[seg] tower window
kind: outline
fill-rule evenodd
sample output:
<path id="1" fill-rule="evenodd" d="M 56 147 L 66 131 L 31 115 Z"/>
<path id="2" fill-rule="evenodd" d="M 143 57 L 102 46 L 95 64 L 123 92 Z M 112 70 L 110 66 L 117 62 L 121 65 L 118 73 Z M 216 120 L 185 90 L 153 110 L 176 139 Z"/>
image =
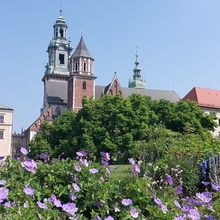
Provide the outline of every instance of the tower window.
<path id="1" fill-rule="evenodd" d="M 76 61 L 75 66 L 75 71 L 79 70 L 78 69 L 78 63 Z"/>
<path id="2" fill-rule="evenodd" d="M 82 88 L 84 90 L 86 90 L 86 83 L 87 82 L 83 81 Z"/>
<path id="3" fill-rule="evenodd" d="M 64 64 L 64 54 L 59 54 L 59 64 Z"/>
<path id="4" fill-rule="evenodd" d="M 58 37 L 58 29 L 56 29 L 56 33 L 55 36 Z"/>
<path id="5" fill-rule="evenodd" d="M 86 71 L 86 63 L 83 63 L 83 70 Z"/>
<path id="6" fill-rule="evenodd" d="M 63 29 L 61 27 L 60 32 L 60 37 L 63 38 Z"/>

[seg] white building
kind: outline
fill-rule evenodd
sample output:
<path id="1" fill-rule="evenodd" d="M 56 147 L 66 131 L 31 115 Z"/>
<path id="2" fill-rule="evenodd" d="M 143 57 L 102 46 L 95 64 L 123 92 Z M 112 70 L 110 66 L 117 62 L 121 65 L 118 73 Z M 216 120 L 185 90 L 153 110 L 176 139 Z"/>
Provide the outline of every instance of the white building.
<path id="1" fill-rule="evenodd" d="M 11 142 L 12 138 L 12 133 L 13 115 L 13 109 L 7 107 L 0 104 L 0 156 L 5 156 L 9 155 L 12 156 Z"/>

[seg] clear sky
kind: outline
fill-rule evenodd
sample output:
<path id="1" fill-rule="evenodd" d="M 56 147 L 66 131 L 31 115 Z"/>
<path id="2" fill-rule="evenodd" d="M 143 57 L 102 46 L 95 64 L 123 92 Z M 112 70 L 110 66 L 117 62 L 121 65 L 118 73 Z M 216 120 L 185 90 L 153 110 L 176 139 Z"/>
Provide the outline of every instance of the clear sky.
<path id="1" fill-rule="evenodd" d="M 0 104 L 7 106 L 14 109 L 13 132 L 20 133 L 22 127 L 26 130 L 40 115 L 40 110 L 43 104 L 43 84 L 42 79 L 45 70 L 44 66 L 48 61 L 48 55 L 46 51 L 53 34 L 53 24 L 58 17 L 61 4 L 63 9 L 63 16 L 68 25 L 68 36 L 71 40 L 71 46 L 75 49 L 81 37 L 81 30 L 88 49 L 95 60 L 96 85 L 106 85 L 110 83 L 116 70 L 121 86 L 127 87 L 128 79 L 132 77 L 135 59 L 136 47 L 137 45 L 142 76 L 146 81 L 148 89 L 174 90 L 182 99 L 194 86 L 220 90 L 220 0 L 214 0 L 96 0 L 39 0 L 35 1 L 21 0 L 17 1 L 9 0 L 1 2 L 0 13 L 1 23 L 0 28 Z"/>

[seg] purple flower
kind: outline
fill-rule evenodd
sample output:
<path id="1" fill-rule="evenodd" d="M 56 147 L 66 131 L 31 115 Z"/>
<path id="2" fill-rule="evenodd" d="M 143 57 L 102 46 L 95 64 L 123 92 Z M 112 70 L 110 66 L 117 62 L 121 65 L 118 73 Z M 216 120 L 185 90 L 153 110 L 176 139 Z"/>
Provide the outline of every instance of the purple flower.
<path id="1" fill-rule="evenodd" d="M 57 207 L 62 207 L 62 204 L 60 200 L 56 199 L 54 199 L 53 204 Z"/>
<path id="2" fill-rule="evenodd" d="M 83 165 L 87 167 L 88 167 L 88 161 L 85 159 L 80 159 L 80 161 L 79 162 Z"/>
<path id="3" fill-rule="evenodd" d="M 174 202 L 175 206 L 181 209 L 181 206 L 177 200 L 174 200 Z"/>
<path id="4" fill-rule="evenodd" d="M 39 208 L 44 209 L 48 209 L 48 208 L 46 204 L 39 201 L 37 201 L 37 206 L 38 204 Z"/>
<path id="5" fill-rule="evenodd" d="M 208 210 L 213 211 L 214 211 L 213 207 L 209 204 L 211 203 L 207 203 L 206 206 Z"/>
<path id="6" fill-rule="evenodd" d="M 193 206 L 185 205 L 180 209 L 184 212 L 188 212 L 192 207 Z"/>
<path id="7" fill-rule="evenodd" d="M 0 203 L 2 203 L 4 199 L 6 199 L 8 196 L 9 190 L 7 188 L 3 187 L 1 187 L 0 190 Z"/>
<path id="8" fill-rule="evenodd" d="M 72 184 L 72 185 L 74 189 L 78 192 L 80 191 L 80 187 L 75 183 Z"/>
<path id="9" fill-rule="evenodd" d="M 138 218 L 138 214 L 139 214 L 137 209 L 136 208 L 132 208 L 131 210 L 130 208 L 130 213 L 133 218 Z"/>
<path id="10" fill-rule="evenodd" d="M 4 206 L 6 208 L 8 208 L 12 206 L 13 204 L 13 202 L 11 201 L 9 201 L 5 203 Z"/>
<path id="11" fill-rule="evenodd" d="M 203 216 L 205 217 L 205 220 L 216 220 L 216 218 L 212 217 L 214 216 L 208 215 Z"/>
<path id="12" fill-rule="evenodd" d="M 203 203 L 200 201 L 198 201 L 192 198 L 189 197 L 184 200 L 188 201 L 191 205 L 200 205 Z"/>
<path id="13" fill-rule="evenodd" d="M 137 163 L 132 159 L 134 158 L 130 158 L 128 159 L 130 164 L 135 165 Z"/>
<path id="14" fill-rule="evenodd" d="M 106 167 L 109 167 L 109 162 L 104 160 L 102 160 L 102 164 Z"/>
<path id="15" fill-rule="evenodd" d="M 49 158 L 49 156 L 48 152 L 43 152 L 45 153 L 41 153 L 40 156 L 41 159 L 45 159 L 45 160 Z"/>
<path id="16" fill-rule="evenodd" d="M 36 170 L 35 169 L 37 166 L 36 162 L 32 159 L 27 159 L 23 162 L 21 162 L 22 167 L 23 167 L 28 171 L 34 173 L 36 173 Z"/>
<path id="17" fill-rule="evenodd" d="M 100 153 L 105 161 L 109 161 L 110 159 L 110 154 L 106 152 L 100 152 Z"/>
<path id="18" fill-rule="evenodd" d="M 78 209 L 75 204 L 76 203 L 71 202 L 69 203 L 63 204 L 62 207 L 63 211 L 64 211 L 72 215 L 76 215 L 74 214 L 76 213 Z"/>
<path id="19" fill-rule="evenodd" d="M 211 201 L 212 200 L 212 196 L 211 198 L 209 194 L 200 193 L 196 193 L 197 198 L 199 198 L 203 203 L 207 203 Z"/>
<path id="20" fill-rule="evenodd" d="M 178 195 L 181 194 L 182 194 L 182 192 L 183 188 L 179 185 L 175 187 L 175 190 Z"/>
<path id="21" fill-rule="evenodd" d="M 53 193 L 49 199 L 48 197 L 48 201 L 52 203 L 57 207 L 62 207 L 61 201 L 57 199 L 55 195 Z"/>
<path id="22" fill-rule="evenodd" d="M 188 215 L 188 217 L 194 220 L 199 220 L 200 219 L 200 215 L 198 211 L 195 209 L 190 209 Z"/>
<path id="23" fill-rule="evenodd" d="M 132 172 L 137 175 L 140 174 L 140 166 L 139 168 L 138 164 L 134 164 L 133 169 L 132 167 Z"/>
<path id="24" fill-rule="evenodd" d="M 4 185 L 8 182 L 6 180 L 0 180 L 0 185 Z"/>
<path id="25" fill-rule="evenodd" d="M 0 156 L 0 160 L 1 160 L 5 158 L 4 156 Z"/>
<path id="26" fill-rule="evenodd" d="M 166 214 L 168 210 L 167 207 L 163 204 L 162 203 L 161 208 L 162 212 Z"/>
<path id="27" fill-rule="evenodd" d="M 188 217 L 184 214 L 182 214 L 174 218 L 174 220 L 186 220 L 187 218 L 185 217 Z"/>
<path id="28" fill-rule="evenodd" d="M 76 165 L 75 168 L 76 171 L 81 172 L 81 168 L 82 169 L 80 165 Z"/>
<path id="29" fill-rule="evenodd" d="M 92 168 L 88 170 L 90 171 L 89 172 L 94 174 L 100 171 L 97 170 L 99 169 Z"/>
<path id="30" fill-rule="evenodd" d="M 173 185 L 173 179 L 170 175 L 166 175 L 166 180 L 168 181 L 169 185 Z"/>
<path id="31" fill-rule="evenodd" d="M 80 157 L 87 156 L 87 153 L 84 151 L 80 151 L 75 153 Z"/>
<path id="32" fill-rule="evenodd" d="M 35 190 L 34 189 L 30 187 L 27 187 L 23 189 L 23 191 L 26 195 L 30 195 L 30 196 L 34 195 Z"/>
<path id="33" fill-rule="evenodd" d="M 106 217 L 105 220 L 114 220 L 114 218 L 113 217 L 109 215 L 109 216 Z"/>
<path id="34" fill-rule="evenodd" d="M 118 204 L 116 204 L 112 207 L 114 207 L 114 211 L 116 212 L 120 212 L 120 209 Z"/>
<path id="35" fill-rule="evenodd" d="M 129 199 L 124 199 L 122 200 L 122 204 L 125 206 L 129 206 L 133 204 L 132 200 L 128 198 Z"/>
<path id="36" fill-rule="evenodd" d="M 162 205 L 163 205 L 162 201 L 158 198 L 155 197 L 154 199 L 155 203 L 156 203 L 161 206 Z"/>
<path id="37" fill-rule="evenodd" d="M 95 202 L 96 206 L 101 207 L 104 205 L 101 201 L 99 201 L 99 200 Z"/>
<path id="38" fill-rule="evenodd" d="M 98 216 L 93 219 L 94 220 L 101 220 L 100 216 Z"/>
<path id="39" fill-rule="evenodd" d="M 76 200 L 77 196 L 76 198 L 76 195 L 71 195 L 70 198 L 72 201 Z"/>
<path id="40" fill-rule="evenodd" d="M 211 182 L 202 181 L 201 183 L 204 185 L 209 185 L 210 183 Z"/>
<path id="41" fill-rule="evenodd" d="M 212 184 L 210 185 L 212 185 L 212 189 L 216 191 L 219 191 L 220 190 L 220 186 L 219 186 Z"/>
<path id="42" fill-rule="evenodd" d="M 20 150 L 22 154 L 27 155 L 28 153 L 27 149 L 23 147 L 21 147 Z"/>

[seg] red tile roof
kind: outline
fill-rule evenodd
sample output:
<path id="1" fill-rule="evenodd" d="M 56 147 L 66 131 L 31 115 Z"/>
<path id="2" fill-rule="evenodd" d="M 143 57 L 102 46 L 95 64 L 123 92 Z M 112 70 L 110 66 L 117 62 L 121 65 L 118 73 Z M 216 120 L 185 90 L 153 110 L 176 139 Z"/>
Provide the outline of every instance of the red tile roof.
<path id="1" fill-rule="evenodd" d="M 203 107 L 214 108 L 220 108 L 220 90 L 209 89 L 203 88 L 195 87 L 181 100 L 190 100 L 195 101 L 197 102 L 199 106 Z"/>

